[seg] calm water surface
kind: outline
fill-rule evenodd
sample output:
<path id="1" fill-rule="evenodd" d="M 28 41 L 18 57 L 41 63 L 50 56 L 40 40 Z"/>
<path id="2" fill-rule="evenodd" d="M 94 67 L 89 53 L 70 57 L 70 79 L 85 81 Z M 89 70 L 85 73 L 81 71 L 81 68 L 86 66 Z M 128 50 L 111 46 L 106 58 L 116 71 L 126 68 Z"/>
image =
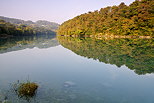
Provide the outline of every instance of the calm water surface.
<path id="1" fill-rule="evenodd" d="M 153 71 L 154 56 L 152 46 L 147 45 L 141 41 L 144 45 L 142 46 L 139 42 L 134 44 L 135 41 L 129 40 L 128 46 L 134 45 L 128 49 L 123 45 L 125 41 L 117 41 L 118 45 L 113 41 L 115 46 L 114 50 L 112 47 L 112 43 L 105 40 L 106 44 L 101 40 L 94 40 L 72 39 L 60 38 L 58 43 L 57 39 L 52 37 L 33 37 L 19 38 L 7 40 L 1 40 L 0 47 L 0 101 L 4 101 L 5 99 L 12 103 L 25 103 L 29 102 L 34 103 L 154 103 L 154 76 Z M 23 81 L 27 80 L 28 79 L 39 84 L 39 87 L 36 96 L 29 101 L 18 97 L 11 89 L 11 84 L 17 81 Z M 137 50 L 140 50 L 140 46 L 144 50 L 140 51 L 135 51 L 137 45 Z M 125 52 L 122 51 L 121 47 L 125 47 Z M 138 56 L 137 53 L 142 53 L 142 55 Z M 96 46 L 97 43 L 100 46 Z M 132 52 L 128 51 L 132 49 Z M 119 42 L 122 42 L 120 45 Z M 151 45 L 151 41 L 149 41 Z"/>

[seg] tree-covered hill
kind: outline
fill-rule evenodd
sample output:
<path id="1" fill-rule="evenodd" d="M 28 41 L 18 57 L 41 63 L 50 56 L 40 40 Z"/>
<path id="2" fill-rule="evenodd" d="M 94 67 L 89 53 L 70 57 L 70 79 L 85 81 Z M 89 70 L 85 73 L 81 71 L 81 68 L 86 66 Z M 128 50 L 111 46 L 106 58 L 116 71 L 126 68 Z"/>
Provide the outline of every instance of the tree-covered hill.
<path id="1" fill-rule="evenodd" d="M 54 22 L 50 22 L 45 20 L 39 20 L 35 22 L 29 21 L 31 20 L 26 21 L 19 19 L 11 18 L 0 16 L 0 19 L 13 24 L 21 25 L 21 24 L 35 27 L 43 27 L 47 29 L 50 29 L 54 31 L 58 29 L 59 24 Z"/>
<path id="2" fill-rule="evenodd" d="M 26 24 L 24 25 L 28 24 L 27 25 L 31 24 L 35 24 L 31 21 L 25 21 L 20 19 L 10 18 L 2 16 L 0 16 L 0 19 L 13 24 Z"/>
<path id="3" fill-rule="evenodd" d="M 59 25 L 59 24 L 56 23 L 43 20 L 40 20 L 36 22 L 28 21 L 26 21 L 18 19 L 9 18 L 0 16 L 0 37 L 16 36 L 23 36 L 27 35 L 25 36 L 40 35 L 49 34 L 56 35 L 55 30 L 57 30 L 57 29 Z"/>
<path id="4" fill-rule="evenodd" d="M 93 12 L 89 12 L 78 16 L 65 22 L 59 27 L 58 32 L 59 35 L 83 36 L 88 35 L 88 36 L 101 35 L 109 35 L 134 36 L 154 36 L 154 0 L 137 0 L 128 6 L 123 3 L 117 6 L 109 6 L 105 8 L 102 8 Z"/>
<path id="5" fill-rule="evenodd" d="M 54 31 L 58 29 L 59 25 L 59 24 L 56 23 L 43 20 L 39 20 L 35 22 L 35 25 L 41 27 L 45 27 L 45 28 L 54 30 Z"/>

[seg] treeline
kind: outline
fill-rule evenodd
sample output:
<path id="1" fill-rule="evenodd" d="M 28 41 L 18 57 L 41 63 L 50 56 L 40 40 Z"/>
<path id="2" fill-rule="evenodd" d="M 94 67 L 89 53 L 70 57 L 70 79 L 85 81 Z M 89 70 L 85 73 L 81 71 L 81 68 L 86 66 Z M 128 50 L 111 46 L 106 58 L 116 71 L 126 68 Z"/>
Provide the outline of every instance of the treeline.
<path id="1" fill-rule="evenodd" d="M 121 35 L 140 36 L 154 36 L 154 0 L 137 0 L 128 6 L 123 3 L 117 6 L 110 6 L 105 8 L 101 8 L 99 11 L 97 10 L 93 12 L 89 12 L 76 17 L 63 23 L 59 28 L 58 33 L 60 35 L 74 35 L 78 36 L 93 35 Z"/>
<path id="2" fill-rule="evenodd" d="M 91 38 L 87 38 L 83 39 L 84 38 L 78 38 L 68 37 L 58 36 L 59 43 L 63 46 L 71 50 L 77 54 L 88 58 L 92 58 L 101 62 L 103 62 L 107 64 L 113 64 L 117 66 L 118 67 L 120 67 L 124 65 L 128 67 L 129 69 L 134 70 L 137 74 L 141 75 L 149 73 L 154 73 L 154 40 L 152 39 L 104 39 L 100 40 Z"/>
<path id="3" fill-rule="evenodd" d="M 27 25 L 21 24 L 14 24 L 7 22 L 3 21 L 5 20 L 0 20 L 0 37 L 16 36 L 27 36 L 38 35 L 51 34 L 55 35 L 55 32 L 49 29 L 48 29 L 41 27 L 35 27 Z"/>

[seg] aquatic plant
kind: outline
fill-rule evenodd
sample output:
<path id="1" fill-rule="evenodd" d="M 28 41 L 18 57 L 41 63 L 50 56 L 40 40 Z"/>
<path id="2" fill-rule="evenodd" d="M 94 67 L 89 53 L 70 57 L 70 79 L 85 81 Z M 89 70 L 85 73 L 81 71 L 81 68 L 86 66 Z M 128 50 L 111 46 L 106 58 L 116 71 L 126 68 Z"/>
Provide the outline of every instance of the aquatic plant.
<path id="1" fill-rule="evenodd" d="M 13 91 L 15 91 L 15 92 L 18 96 L 19 98 L 23 98 L 29 101 L 29 100 L 35 96 L 38 88 L 39 87 L 37 83 L 31 82 L 28 80 L 25 82 L 20 83 L 18 80 L 18 82 L 13 84 Z"/>
<path id="2" fill-rule="evenodd" d="M 24 96 L 29 97 L 33 97 L 35 94 L 38 87 L 39 86 L 35 83 L 28 82 L 26 83 L 21 83 L 19 87 L 18 88 L 18 92 L 19 96 L 23 97 Z"/>

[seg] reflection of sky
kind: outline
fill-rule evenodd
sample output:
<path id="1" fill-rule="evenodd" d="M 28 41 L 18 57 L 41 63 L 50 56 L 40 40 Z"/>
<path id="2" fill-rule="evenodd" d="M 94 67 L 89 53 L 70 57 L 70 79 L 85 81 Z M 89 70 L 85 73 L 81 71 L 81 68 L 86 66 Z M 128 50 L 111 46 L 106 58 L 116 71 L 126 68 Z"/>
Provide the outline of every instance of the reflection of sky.
<path id="1" fill-rule="evenodd" d="M 31 20 L 35 21 L 40 19 L 57 22 L 57 23 L 61 23 L 76 16 L 89 11 L 99 10 L 99 9 L 107 6 L 118 5 L 122 2 L 125 2 L 127 5 L 136 0 L 1 0 L 0 3 L 0 15 L 3 16 L 11 17 L 21 19 L 27 20 Z"/>
<path id="2" fill-rule="evenodd" d="M 118 68 L 115 65 L 105 64 L 101 62 L 96 61 L 92 59 L 88 59 L 77 55 L 69 50 L 64 48 L 61 46 L 55 46 L 57 47 L 53 47 L 45 49 L 39 49 L 37 48 L 21 50 L 2 54 L 0 54 L 0 85 L 6 85 L 19 79 L 20 80 L 24 80 L 28 78 L 29 75 L 30 80 L 35 81 L 41 83 L 47 87 L 51 87 L 53 86 L 57 87 L 62 85 L 65 81 L 71 81 L 77 84 L 78 89 L 82 91 L 95 92 L 92 90 L 95 90 L 96 95 L 105 95 L 111 97 L 113 97 L 113 99 L 118 99 L 122 98 L 127 100 L 129 97 L 129 101 L 133 100 L 140 101 L 140 103 L 144 103 L 143 100 L 153 101 L 154 89 L 153 91 L 154 83 L 154 76 L 153 74 L 140 76 L 136 74 L 125 66 Z M 151 103 L 153 102 L 148 102 Z"/>

